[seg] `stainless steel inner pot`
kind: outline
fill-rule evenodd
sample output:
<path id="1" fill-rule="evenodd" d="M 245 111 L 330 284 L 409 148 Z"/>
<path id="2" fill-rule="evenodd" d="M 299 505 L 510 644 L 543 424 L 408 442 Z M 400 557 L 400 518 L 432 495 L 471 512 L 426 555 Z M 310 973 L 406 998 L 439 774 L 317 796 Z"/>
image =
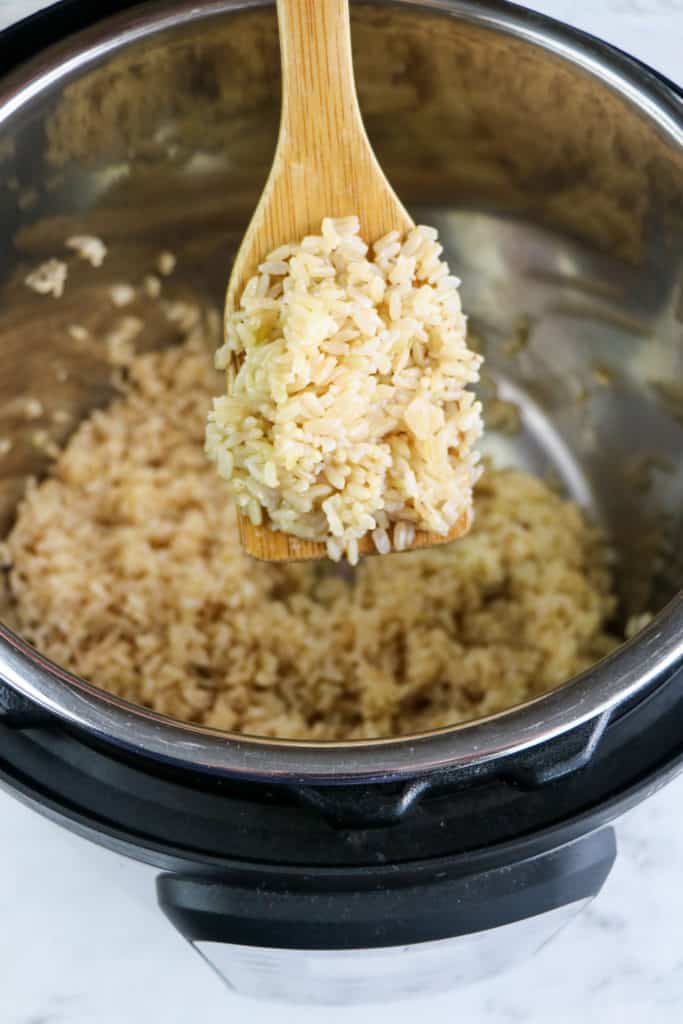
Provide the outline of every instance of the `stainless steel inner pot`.
<path id="1" fill-rule="evenodd" d="M 618 553 L 623 615 L 650 609 L 659 614 L 632 642 L 555 692 L 503 715 L 423 736 L 349 744 L 312 744 L 230 736 L 171 721 L 106 695 L 44 659 L 7 628 L 0 626 L 0 676 L 24 695 L 94 735 L 180 764 L 247 777 L 334 781 L 412 777 L 440 767 L 477 764 L 530 747 L 602 716 L 665 677 L 683 657 L 683 518 L 683 104 L 657 77 L 606 45 L 506 3 L 453 0 L 396 1 L 354 4 L 353 33 L 360 98 L 370 136 L 388 176 L 417 219 L 437 225 L 462 286 L 465 307 L 488 364 L 482 395 L 505 428 L 490 431 L 485 447 L 498 459 L 553 476 L 611 531 Z M 60 440 L 70 428 L 51 421 L 52 410 L 69 405 L 77 419 L 110 397 L 109 369 L 95 348 L 72 338 L 67 326 L 84 322 L 101 329 L 106 323 L 110 284 L 140 280 L 161 247 L 180 254 L 173 294 L 200 296 L 208 308 L 220 305 L 232 255 L 262 187 L 274 148 L 279 105 L 279 66 L 274 8 L 257 0 L 167 1 L 132 9 L 67 40 L 0 82 L 0 437 L 14 442 L 0 462 L 0 525 L 9 525 L 27 474 L 43 472 L 46 462 L 34 443 L 37 428 Z M 26 273 L 45 258 L 62 255 L 64 238 L 85 231 L 105 238 L 111 252 L 100 271 L 73 270 L 62 300 L 36 295 L 22 284 Z M 26 420 L 26 398 L 43 403 L 39 419 Z"/>

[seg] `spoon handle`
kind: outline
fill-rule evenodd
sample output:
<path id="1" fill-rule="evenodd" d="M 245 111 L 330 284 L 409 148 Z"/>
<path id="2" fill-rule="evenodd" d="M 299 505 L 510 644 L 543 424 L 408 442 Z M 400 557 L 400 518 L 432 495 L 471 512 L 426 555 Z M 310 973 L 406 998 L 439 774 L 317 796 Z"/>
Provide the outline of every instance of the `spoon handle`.
<path id="1" fill-rule="evenodd" d="M 306 165 L 329 165 L 330 159 L 346 158 L 350 163 L 355 146 L 367 144 L 355 87 L 351 43 L 349 0 L 277 0 L 277 7 L 281 53 L 283 92 L 279 144 L 280 156 L 285 152 L 288 160 Z"/>

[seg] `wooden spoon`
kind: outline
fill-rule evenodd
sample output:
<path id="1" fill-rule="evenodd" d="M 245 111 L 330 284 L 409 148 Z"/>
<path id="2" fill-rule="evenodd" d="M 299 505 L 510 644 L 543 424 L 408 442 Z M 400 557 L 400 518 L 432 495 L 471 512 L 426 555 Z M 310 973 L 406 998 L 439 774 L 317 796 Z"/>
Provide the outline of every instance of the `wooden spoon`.
<path id="1" fill-rule="evenodd" d="M 282 106 L 278 142 L 269 178 L 236 258 L 228 286 L 225 307 L 226 324 L 247 282 L 270 251 L 283 244 L 301 241 L 304 236 L 319 233 L 323 217 L 359 216 L 361 236 L 370 244 L 395 228 L 403 235 L 415 226 L 385 177 L 368 140 L 358 104 L 353 71 L 348 0 L 277 0 L 282 70 Z M 251 556 L 270 561 L 321 559 L 327 557 L 325 544 L 300 539 L 252 522 L 246 516 L 238 516 L 242 545 Z M 465 512 L 446 535 L 417 531 L 411 549 L 445 543 L 468 531 L 472 514 Z M 359 542 L 360 554 L 377 553 L 369 535 Z"/>

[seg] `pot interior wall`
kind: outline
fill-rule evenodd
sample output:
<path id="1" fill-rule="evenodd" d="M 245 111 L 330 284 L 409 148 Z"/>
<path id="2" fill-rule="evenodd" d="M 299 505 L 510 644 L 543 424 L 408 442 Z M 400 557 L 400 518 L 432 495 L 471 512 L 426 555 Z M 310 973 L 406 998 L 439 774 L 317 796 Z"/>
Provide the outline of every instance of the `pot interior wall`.
<path id="1" fill-rule="evenodd" d="M 420 5 L 356 5 L 353 32 L 360 99 L 372 141 L 392 182 L 418 219 L 438 225 L 462 289 L 473 333 L 488 361 L 482 388 L 491 427 L 485 446 L 497 458 L 552 475 L 610 529 L 619 553 L 623 614 L 661 607 L 681 584 L 683 481 L 683 183 L 681 150 L 655 123 L 598 78 L 541 48 L 483 25 Z M 74 336 L 73 325 L 84 326 L 97 339 L 121 316 L 108 295 L 113 282 L 140 284 L 163 248 L 178 254 L 178 269 L 164 287 L 167 298 L 199 297 L 209 309 L 220 305 L 233 254 L 264 182 L 275 143 L 279 98 L 277 35 L 272 8 L 227 10 L 130 41 L 44 90 L 0 123 L 0 437 L 13 443 L 0 462 L 0 526 L 10 524 L 27 475 L 43 472 L 48 462 L 35 443 L 38 429 L 61 441 L 87 411 L 113 394 L 101 345 Z M 38 296 L 23 284 L 27 272 L 47 258 L 65 256 L 64 239 L 83 232 L 105 238 L 110 254 L 99 270 L 71 259 L 64 297 Z M 139 298 L 135 311 L 147 319 L 146 346 L 172 344 L 175 334 L 153 303 Z M 56 408 L 74 413 L 68 424 L 52 420 Z M 27 398 L 41 402 L 39 415 L 27 416 Z"/>

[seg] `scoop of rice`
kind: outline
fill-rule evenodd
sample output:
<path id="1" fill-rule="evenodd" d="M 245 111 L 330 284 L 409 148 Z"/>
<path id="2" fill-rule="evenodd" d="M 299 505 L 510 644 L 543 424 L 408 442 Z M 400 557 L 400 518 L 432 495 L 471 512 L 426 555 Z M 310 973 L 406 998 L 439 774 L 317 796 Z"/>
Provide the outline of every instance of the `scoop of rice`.
<path id="1" fill-rule="evenodd" d="M 360 236 L 358 218 L 324 219 L 321 234 L 273 251 L 246 285 L 238 307 L 228 320 L 226 342 L 217 354 L 217 367 L 228 369 L 228 394 L 214 400 L 206 435 L 206 451 L 228 482 L 239 510 L 258 525 L 266 513 L 272 528 L 298 537 L 326 543 L 330 558 L 357 560 L 357 540 L 370 533 L 379 553 L 408 546 L 417 528 L 445 535 L 472 503 L 472 490 L 480 471 L 474 445 L 481 432 L 480 406 L 468 386 L 478 379 L 481 357 L 468 349 L 457 279 L 450 275 L 434 228 L 416 227 L 403 240 L 395 230 L 369 248 Z"/>

